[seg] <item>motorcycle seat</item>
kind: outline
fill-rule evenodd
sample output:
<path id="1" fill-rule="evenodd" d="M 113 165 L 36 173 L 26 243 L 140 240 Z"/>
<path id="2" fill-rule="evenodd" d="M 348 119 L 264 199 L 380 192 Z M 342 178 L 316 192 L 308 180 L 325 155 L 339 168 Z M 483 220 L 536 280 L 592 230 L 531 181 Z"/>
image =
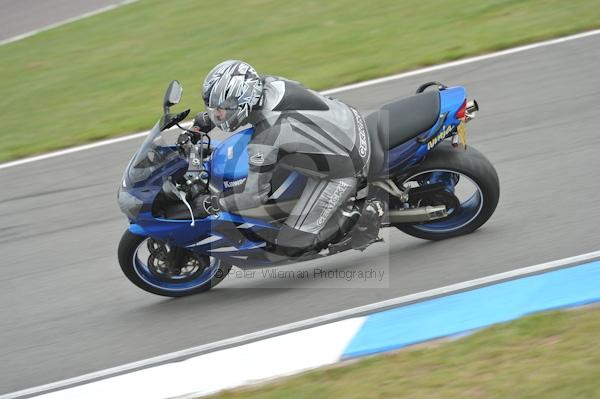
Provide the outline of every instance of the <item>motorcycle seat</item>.
<path id="1" fill-rule="evenodd" d="M 385 152 L 411 139 L 432 128 L 438 120 L 440 111 L 440 100 L 438 91 L 426 91 L 426 92 L 386 103 L 376 111 L 368 115 L 365 119 L 371 140 L 372 149 L 371 153 L 370 176 L 377 174 L 383 167 L 385 160 Z"/>
<path id="2" fill-rule="evenodd" d="M 439 117 L 440 111 L 440 104 L 439 93 L 436 91 L 428 91 L 410 97 L 392 101 L 385 104 L 376 112 L 378 114 L 377 129 L 377 134 L 383 149 L 388 150 L 401 144 L 417 136 L 433 127 Z"/>

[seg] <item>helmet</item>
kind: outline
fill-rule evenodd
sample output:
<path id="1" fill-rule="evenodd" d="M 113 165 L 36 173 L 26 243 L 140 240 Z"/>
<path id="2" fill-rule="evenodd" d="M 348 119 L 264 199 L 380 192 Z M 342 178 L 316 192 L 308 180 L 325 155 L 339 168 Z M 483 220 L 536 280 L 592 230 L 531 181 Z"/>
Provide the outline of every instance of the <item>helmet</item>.
<path id="1" fill-rule="evenodd" d="M 244 123 L 250 112 L 259 101 L 263 91 L 263 83 L 253 67 L 243 61 L 229 60 L 219 64 L 209 72 L 203 84 L 202 95 L 209 116 L 213 123 L 222 130 L 228 132 L 234 131 Z"/>

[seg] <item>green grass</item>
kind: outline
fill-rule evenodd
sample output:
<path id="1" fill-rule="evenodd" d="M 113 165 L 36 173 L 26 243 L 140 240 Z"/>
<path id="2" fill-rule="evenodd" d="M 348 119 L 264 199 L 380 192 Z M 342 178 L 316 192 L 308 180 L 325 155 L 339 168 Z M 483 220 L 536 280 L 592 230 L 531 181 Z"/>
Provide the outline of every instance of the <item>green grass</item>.
<path id="1" fill-rule="evenodd" d="M 306 398 L 415 398 L 473 399 L 478 398 L 584 399 L 600 397 L 600 308 L 588 308 L 583 310 L 543 313 L 484 330 L 461 340 L 367 358 L 349 365 L 310 372 L 275 383 L 219 394 L 216 398 L 224 399 L 283 398 L 287 399 Z"/>
<path id="2" fill-rule="evenodd" d="M 0 161 L 148 128 L 158 119 L 163 91 L 170 80 L 176 78 L 185 85 L 184 105 L 197 111 L 202 108 L 199 90 L 204 76 L 216 63 L 229 58 L 243 59 L 253 64 L 260 73 L 276 74 L 298 80 L 313 88 L 322 89 L 503 48 L 600 26 L 600 0 L 459 0 L 432 1 L 414 0 L 379 0 L 358 2 L 349 0 L 307 1 L 260 0 L 208 2 L 193 0 L 145 0 L 0 47 L 0 107 L 2 114 L 0 132 Z"/>

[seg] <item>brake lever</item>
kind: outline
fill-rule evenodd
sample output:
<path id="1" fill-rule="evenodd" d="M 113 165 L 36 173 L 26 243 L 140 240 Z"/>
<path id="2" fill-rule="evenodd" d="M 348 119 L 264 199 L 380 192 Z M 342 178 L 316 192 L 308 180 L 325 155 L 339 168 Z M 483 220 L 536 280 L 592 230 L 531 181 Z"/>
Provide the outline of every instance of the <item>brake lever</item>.
<path id="1" fill-rule="evenodd" d="M 173 182 L 169 179 L 168 178 L 165 182 L 165 183 L 170 191 L 172 193 L 178 196 L 181 201 L 185 204 L 188 209 L 190 213 L 192 222 L 191 222 L 190 226 L 195 226 L 195 220 L 193 212 L 191 207 L 189 203 L 186 198 L 187 193 L 183 190 L 179 190 Z"/>
<path id="2" fill-rule="evenodd" d="M 192 221 L 190 225 L 191 227 L 195 226 L 195 220 L 193 212 L 191 207 L 186 198 L 186 193 L 183 191 L 181 191 L 177 190 L 177 191 L 182 202 L 185 204 L 189 211 L 191 216 Z"/>

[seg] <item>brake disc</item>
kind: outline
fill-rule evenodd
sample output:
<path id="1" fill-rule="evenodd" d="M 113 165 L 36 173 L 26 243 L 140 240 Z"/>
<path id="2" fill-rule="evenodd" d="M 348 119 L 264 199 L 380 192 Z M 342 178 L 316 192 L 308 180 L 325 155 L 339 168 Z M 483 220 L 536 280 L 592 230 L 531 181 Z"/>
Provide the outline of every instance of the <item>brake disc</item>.
<path id="1" fill-rule="evenodd" d="M 156 277 L 162 280 L 167 281 L 177 280 L 177 282 L 182 282 L 195 277 L 203 273 L 210 263 L 209 257 L 201 254 L 197 254 L 182 248 L 169 248 L 165 243 L 152 239 L 148 239 L 147 247 L 150 252 L 147 265 L 150 272 Z M 172 253 L 176 251 L 180 253 Z"/>

